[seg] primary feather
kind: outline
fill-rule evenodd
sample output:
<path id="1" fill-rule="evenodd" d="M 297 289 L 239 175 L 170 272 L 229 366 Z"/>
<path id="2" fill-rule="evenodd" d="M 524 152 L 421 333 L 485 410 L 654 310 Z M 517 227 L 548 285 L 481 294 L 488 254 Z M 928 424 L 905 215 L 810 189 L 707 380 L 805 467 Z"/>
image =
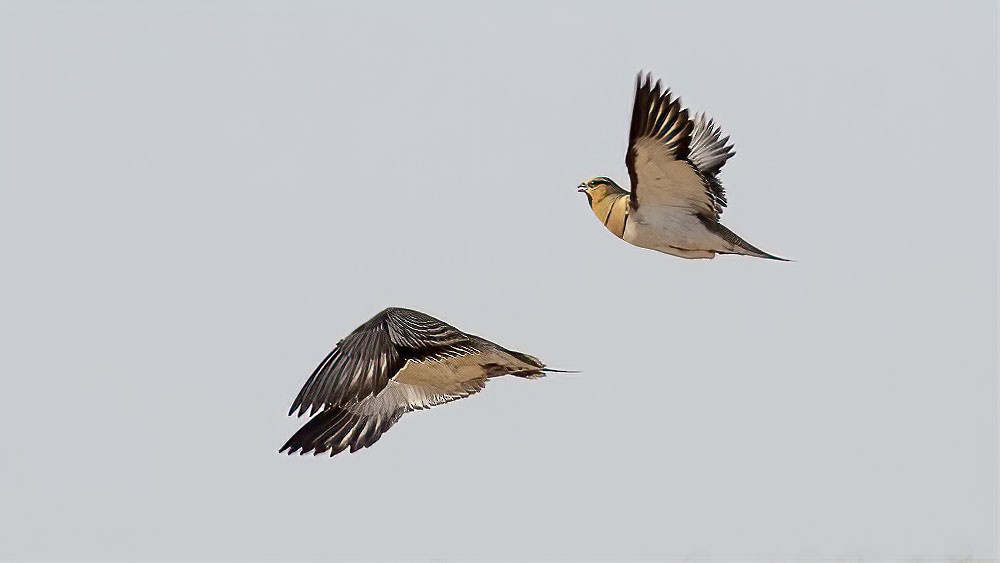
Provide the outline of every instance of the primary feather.
<path id="1" fill-rule="evenodd" d="M 418 311 L 393 307 L 382 311 L 343 339 L 315 370 L 294 400 L 289 413 L 301 416 L 307 412 L 313 417 L 284 444 L 280 451 L 334 455 L 348 448 L 352 451 L 372 445 L 407 412 L 429 408 L 468 396 L 482 390 L 489 378 L 507 375 L 529 378 L 540 377 L 549 371 L 536 357 L 504 348 L 486 339 L 465 333 L 442 321 Z"/>
<path id="2" fill-rule="evenodd" d="M 637 79 L 626 160 L 632 190 L 626 191 L 606 177 L 596 177 L 580 185 L 594 213 L 611 232 L 631 244 L 686 258 L 713 258 L 718 254 L 737 254 L 782 260 L 751 245 L 718 222 L 728 202 L 719 175 L 726 161 L 735 154 L 727 136 L 723 137 L 721 127 L 703 113 L 691 119 L 678 98 L 650 76 L 640 74 Z"/>

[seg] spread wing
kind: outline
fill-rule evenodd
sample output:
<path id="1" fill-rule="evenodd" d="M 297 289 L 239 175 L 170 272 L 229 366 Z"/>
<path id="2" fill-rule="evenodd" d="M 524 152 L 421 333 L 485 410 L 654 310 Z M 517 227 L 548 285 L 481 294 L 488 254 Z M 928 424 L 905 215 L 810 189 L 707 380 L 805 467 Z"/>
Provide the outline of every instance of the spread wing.
<path id="1" fill-rule="evenodd" d="M 292 404 L 289 415 L 298 410 L 299 417 L 308 410 L 311 414 L 330 406 L 341 406 L 356 402 L 379 393 L 404 366 L 409 358 L 427 356 L 446 357 L 463 354 L 473 349 L 469 337 L 457 329 L 431 316 L 410 309 L 390 308 L 383 311 L 362 325 L 341 341 L 314 371 Z"/>
<path id="2" fill-rule="evenodd" d="M 440 385 L 428 386 L 412 383 L 402 383 L 393 379 L 377 394 L 356 403 L 338 407 L 330 407 L 315 415 L 284 444 L 279 452 L 307 454 L 311 452 L 317 455 L 329 452 L 331 456 L 349 448 L 353 452 L 372 445 L 408 411 L 425 409 L 466 397 L 485 388 L 486 376 L 472 378 L 465 381 L 455 381 L 441 374 L 430 378 Z M 404 371 L 408 371 L 422 362 L 411 362 Z"/>
<path id="3" fill-rule="evenodd" d="M 687 110 L 682 108 L 679 98 L 673 97 L 669 89 L 662 91 L 659 80 L 654 86 L 648 73 L 644 79 L 641 73 L 638 77 L 630 131 L 630 144 L 626 157 L 631 183 L 631 204 L 636 210 L 646 206 L 679 208 L 717 219 L 725 203 L 724 197 L 713 188 L 712 181 L 691 161 L 693 121 L 689 119 Z"/>
<path id="4" fill-rule="evenodd" d="M 727 160 L 735 155 L 734 144 L 729 144 L 729 135 L 723 138 L 721 128 L 703 113 L 695 115 L 689 159 L 704 176 L 718 204 L 718 211 L 720 215 L 727 203 L 724 190 L 718 176 Z"/>
<path id="5" fill-rule="evenodd" d="M 729 144 L 729 136 L 722 137 L 721 127 L 703 113 L 699 113 L 694 117 L 689 155 L 689 159 L 705 176 L 717 177 L 727 160 L 735 155 L 734 144 Z"/>
<path id="6" fill-rule="evenodd" d="M 525 377 L 539 377 L 545 372 L 544 365 L 534 357 L 505 349 L 483 339 L 470 335 L 463 352 L 445 354 L 435 353 L 409 359 L 401 370 L 376 394 L 355 402 L 327 408 L 312 418 L 285 443 L 279 451 L 304 454 L 312 452 L 317 455 L 327 452 L 332 456 L 349 448 L 353 452 L 372 445 L 408 411 L 429 408 L 469 396 L 482 390 L 488 378 L 510 374 Z"/>
<path id="7" fill-rule="evenodd" d="M 372 415 L 356 412 L 344 407 L 330 407 L 314 416 L 283 445 L 279 453 L 287 451 L 289 455 L 296 453 L 304 454 L 312 452 L 316 455 L 329 451 L 331 456 L 348 448 L 353 452 L 361 448 L 368 447 L 375 443 L 404 413 L 403 409 L 395 409 L 389 412 Z"/>

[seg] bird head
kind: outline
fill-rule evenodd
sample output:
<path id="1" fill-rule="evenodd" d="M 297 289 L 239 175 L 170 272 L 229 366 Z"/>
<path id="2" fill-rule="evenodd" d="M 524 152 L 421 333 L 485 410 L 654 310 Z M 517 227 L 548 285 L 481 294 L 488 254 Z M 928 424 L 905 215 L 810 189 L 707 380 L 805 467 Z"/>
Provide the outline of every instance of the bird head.
<path id="1" fill-rule="evenodd" d="M 602 176 L 592 178 L 583 183 L 579 184 L 578 191 L 584 193 L 588 198 L 588 202 L 592 207 L 607 196 L 613 194 L 625 192 L 610 179 Z"/>
<path id="2" fill-rule="evenodd" d="M 578 190 L 587 196 L 589 205 L 595 216 L 603 223 L 606 228 L 620 238 L 624 235 L 628 212 L 628 192 L 621 188 L 608 178 L 603 176 L 593 178 L 579 185 Z"/>

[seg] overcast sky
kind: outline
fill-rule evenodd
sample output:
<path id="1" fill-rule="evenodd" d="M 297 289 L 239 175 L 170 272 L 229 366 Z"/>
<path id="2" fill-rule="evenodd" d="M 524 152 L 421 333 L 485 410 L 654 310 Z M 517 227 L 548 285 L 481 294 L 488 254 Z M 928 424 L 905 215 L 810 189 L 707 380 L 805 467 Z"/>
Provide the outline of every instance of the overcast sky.
<path id="1" fill-rule="evenodd" d="M 997 260 L 997 8 L 994 2 L 917 2 L 461 3 L 95 2 L 0 2 L 0 336 L 5 344 L 0 359 L 0 559 L 426 558 L 998 557 Z M 559 367 L 583 371 L 534 381 L 501 378 L 470 399 L 406 416 L 371 449 L 332 458 L 278 456 L 277 449 L 303 422 L 285 415 L 295 393 L 336 341 L 390 304 L 415 308 Z M 732 136 L 738 154 L 722 171 L 730 203 L 722 221 L 748 241 L 795 263 L 729 257 L 693 262 L 629 246 L 602 229 L 575 185 L 596 174 L 627 181 L 624 159 L 635 72 L 650 69 L 696 110 L 707 110 Z"/>

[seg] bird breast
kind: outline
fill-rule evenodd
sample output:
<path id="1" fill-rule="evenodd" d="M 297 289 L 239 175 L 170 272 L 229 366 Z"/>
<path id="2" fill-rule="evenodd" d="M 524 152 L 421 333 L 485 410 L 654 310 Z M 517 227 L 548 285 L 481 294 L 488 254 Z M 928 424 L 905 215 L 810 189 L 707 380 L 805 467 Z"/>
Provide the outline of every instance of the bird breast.
<path id="1" fill-rule="evenodd" d="M 595 214 L 608 230 L 617 236 L 622 239 L 628 219 L 628 203 L 629 199 L 627 193 L 609 195 L 594 202 L 592 208 Z"/>

